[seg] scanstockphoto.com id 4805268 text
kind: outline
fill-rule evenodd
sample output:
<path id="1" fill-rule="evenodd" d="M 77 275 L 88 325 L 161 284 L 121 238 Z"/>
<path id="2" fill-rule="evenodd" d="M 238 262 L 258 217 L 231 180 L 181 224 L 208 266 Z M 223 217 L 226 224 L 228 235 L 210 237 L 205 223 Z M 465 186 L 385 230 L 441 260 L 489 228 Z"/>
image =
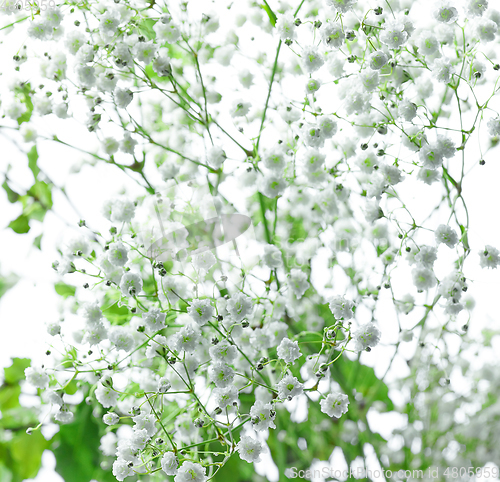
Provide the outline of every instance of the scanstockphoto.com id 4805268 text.
<path id="1" fill-rule="evenodd" d="M 371 470 L 360 467 L 347 469 L 336 469 L 333 467 L 325 467 L 314 469 L 299 469 L 296 467 L 291 467 L 285 471 L 285 477 L 292 479 L 320 480 L 333 478 L 337 480 L 345 480 L 351 478 L 376 480 L 381 478 L 390 479 L 394 478 L 401 479 L 461 479 L 474 477 L 477 479 L 498 479 L 500 472 L 499 467 L 492 465 L 488 465 L 483 467 L 428 467 L 427 469 L 397 470 L 392 470 L 383 468 Z"/>

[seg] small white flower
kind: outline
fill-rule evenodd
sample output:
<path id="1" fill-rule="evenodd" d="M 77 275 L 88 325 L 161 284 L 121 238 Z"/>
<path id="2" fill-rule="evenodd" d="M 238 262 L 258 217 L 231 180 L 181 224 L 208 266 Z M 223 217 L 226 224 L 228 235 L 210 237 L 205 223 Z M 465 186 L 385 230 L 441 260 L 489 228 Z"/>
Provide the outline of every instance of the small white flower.
<path id="1" fill-rule="evenodd" d="M 119 393 L 115 391 L 110 387 L 106 385 L 106 386 L 101 382 L 98 383 L 98 387 L 95 391 L 95 395 L 98 402 L 105 408 L 109 408 L 115 405 L 119 397 Z"/>
<path id="2" fill-rule="evenodd" d="M 413 282 L 417 289 L 423 291 L 431 288 L 436 285 L 436 279 L 432 270 L 427 268 L 418 267 L 412 270 L 412 274 Z"/>
<path id="3" fill-rule="evenodd" d="M 313 46 L 304 47 L 301 54 L 302 63 L 304 70 L 308 73 L 312 73 L 318 70 L 324 63 L 324 57 L 322 56 L 317 48 Z"/>
<path id="4" fill-rule="evenodd" d="M 113 266 L 122 267 L 125 265 L 128 259 L 128 248 L 124 244 L 119 242 L 109 244 L 108 255 L 108 259 Z"/>
<path id="5" fill-rule="evenodd" d="M 342 296 L 335 296 L 329 300 L 329 306 L 332 313 L 336 319 L 341 319 L 348 320 L 353 317 L 353 312 L 354 304 L 351 300 L 347 300 Z"/>
<path id="6" fill-rule="evenodd" d="M 447 245 L 449 248 L 453 248 L 457 244 L 459 239 L 457 233 L 449 226 L 442 224 L 435 230 L 435 235 L 436 243 L 438 244 L 442 243 Z"/>
<path id="7" fill-rule="evenodd" d="M 206 469 L 202 465 L 188 461 L 184 461 L 180 468 L 178 470 L 177 474 L 174 479 L 174 482 L 207 482 Z"/>
<path id="8" fill-rule="evenodd" d="M 171 384 L 167 377 L 163 377 L 159 379 L 157 388 L 159 393 L 166 393 L 171 388 Z"/>
<path id="9" fill-rule="evenodd" d="M 213 346 L 209 348 L 210 357 L 216 362 L 221 362 L 229 364 L 233 362 L 237 355 L 237 348 L 226 340 L 223 340 Z"/>
<path id="10" fill-rule="evenodd" d="M 283 378 L 277 385 L 279 398 L 283 400 L 290 400 L 293 398 L 302 394 L 304 385 L 298 381 L 298 379 L 287 373 Z"/>
<path id="11" fill-rule="evenodd" d="M 288 284 L 295 295 L 297 299 L 301 299 L 304 294 L 307 290 L 311 284 L 307 281 L 308 275 L 299 269 L 291 269 L 290 271 L 289 280 Z"/>
<path id="12" fill-rule="evenodd" d="M 250 109 L 251 105 L 251 104 L 242 100 L 237 100 L 233 102 L 232 107 L 230 111 L 232 117 L 243 117 L 247 115 Z"/>
<path id="13" fill-rule="evenodd" d="M 166 452 L 163 456 L 161 460 L 161 467 L 163 471 L 164 471 L 166 475 L 176 475 L 178 471 L 178 467 L 179 463 L 178 459 L 173 452 Z"/>
<path id="14" fill-rule="evenodd" d="M 278 16 L 275 26 L 281 39 L 283 40 L 290 39 L 295 39 L 296 35 L 296 29 L 295 20 L 292 13 L 288 11 L 282 15 Z"/>
<path id="15" fill-rule="evenodd" d="M 357 330 L 353 334 L 354 346 L 354 350 L 359 352 L 364 350 L 373 348 L 379 343 L 380 339 L 381 333 L 378 329 L 374 324 L 370 322 L 362 326 Z"/>
<path id="16" fill-rule="evenodd" d="M 373 70 L 379 70 L 383 68 L 388 62 L 388 56 L 382 51 L 376 51 L 371 54 L 368 59 L 369 61 L 370 68 Z"/>
<path id="17" fill-rule="evenodd" d="M 111 412 L 107 412 L 103 417 L 103 421 L 106 425 L 111 426 L 117 424 L 119 421 L 119 416 L 115 413 Z"/>
<path id="18" fill-rule="evenodd" d="M 488 7 L 488 0 L 468 0 L 466 4 L 466 10 L 467 14 L 474 17 L 477 16 L 482 16 L 487 9 Z"/>
<path id="19" fill-rule="evenodd" d="M 220 408 L 225 408 L 232 405 L 238 400 L 238 389 L 233 385 L 224 388 L 220 388 L 216 387 L 213 391 L 214 396 L 216 405 Z"/>
<path id="20" fill-rule="evenodd" d="M 486 245 L 484 250 L 479 252 L 480 260 L 480 266 L 483 268 L 497 268 L 498 265 L 500 265 L 500 251 L 496 248 L 490 245 Z"/>
<path id="21" fill-rule="evenodd" d="M 256 462 L 260 462 L 260 455 L 263 451 L 263 447 L 262 443 L 256 440 L 251 437 L 243 435 L 238 443 L 236 447 L 241 459 L 249 463 Z"/>
<path id="22" fill-rule="evenodd" d="M 127 477 L 134 475 L 133 469 L 129 466 L 129 462 L 123 459 L 118 458 L 113 464 L 112 472 L 116 479 L 121 482 Z"/>
<path id="23" fill-rule="evenodd" d="M 187 311 L 193 320 L 200 326 L 204 325 L 211 320 L 214 315 L 214 309 L 210 302 L 210 299 L 204 299 L 202 300 L 198 299 L 194 299 L 191 304 L 187 309 Z"/>
<path id="24" fill-rule="evenodd" d="M 325 398 L 320 401 L 321 411 L 332 417 L 340 418 L 342 414 L 347 413 L 348 409 L 349 400 L 347 395 L 339 393 L 331 393 Z"/>
<path id="25" fill-rule="evenodd" d="M 211 251 L 207 250 L 203 252 L 193 256 L 193 265 L 196 269 L 206 273 L 215 265 L 216 261 L 214 254 Z"/>
<path id="26" fill-rule="evenodd" d="M 343 45 L 345 37 L 342 27 L 339 23 L 335 23 L 329 21 L 321 27 L 320 32 L 322 38 L 325 44 L 329 47 L 339 49 Z"/>
<path id="27" fill-rule="evenodd" d="M 48 387 L 49 383 L 49 376 L 43 368 L 34 366 L 35 367 L 29 367 L 25 369 L 25 374 L 27 382 L 33 386 L 37 388 L 44 389 Z"/>
<path id="28" fill-rule="evenodd" d="M 263 261 L 265 265 L 273 269 L 279 267 L 283 265 L 283 261 L 282 259 L 281 252 L 276 246 L 272 245 L 266 245 L 264 248 L 264 252 Z"/>
<path id="29" fill-rule="evenodd" d="M 264 403 L 258 399 L 250 409 L 250 414 L 253 427 L 258 431 L 262 431 L 271 428 L 273 429 L 276 428 L 274 421 L 276 414 L 272 407 L 271 403 Z"/>
<path id="30" fill-rule="evenodd" d="M 227 304 L 226 308 L 233 318 L 234 322 L 239 323 L 251 313 L 253 304 L 252 299 L 248 296 L 241 292 L 236 292 L 230 299 Z"/>
<path id="31" fill-rule="evenodd" d="M 231 367 L 224 363 L 219 362 L 212 365 L 209 369 L 208 373 L 211 381 L 213 381 L 218 388 L 225 388 L 229 386 L 232 382 L 234 377 L 234 371 Z"/>
<path id="32" fill-rule="evenodd" d="M 165 327 L 165 322 L 166 314 L 161 312 L 158 308 L 154 307 L 149 310 L 149 311 L 142 314 L 142 318 L 147 327 L 151 331 L 156 331 L 160 330 Z"/>
<path id="33" fill-rule="evenodd" d="M 297 341 L 292 341 L 288 338 L 284 338 L 280 343 L 277 349 L 277 354 L 279 358 L 283 360 L 288 364 L 293 364 L 296 360 L 302 356 Z"/>
<path id="34" fill-rule="evenodd" d="M 219 169 L 222 165 L 226 159 L 226 154 L 222 148 L 218 146 L 214 146 L 207 150 L 207 161 L 209 165 L 215 169 Z"/>
<path id="35" fill-rule="evenodd" d="M 120 288 L 124 296 L 134 296 L 140 293 L 142 289 L 143 283 L 141 278 L 138 274 L 131 272 L 127 272 L 123 274 L 120 283 Z"/>
<path id="36" fill-rule="evenodd" d="M 397 49 L 407 42 L 408 34 L 405 29 L 405 25 L 402 23 L 394 21 L 386 22 L 385 28 L 380 36 L 380 41 L 387 45 L 391 49 Z"/>

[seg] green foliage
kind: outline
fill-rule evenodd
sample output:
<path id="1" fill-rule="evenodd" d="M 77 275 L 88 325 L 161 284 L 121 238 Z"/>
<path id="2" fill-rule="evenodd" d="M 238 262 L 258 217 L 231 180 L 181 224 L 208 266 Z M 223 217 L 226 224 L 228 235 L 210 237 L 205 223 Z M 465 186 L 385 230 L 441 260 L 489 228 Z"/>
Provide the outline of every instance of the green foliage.
<path id="1" fill-rule="evenodd" d="M 121 325 L 127 323 L 131 319 L 133 315 L 127 307 L 120 305 L 121 293 L 117 290 L 110 290 L 106 292 L 102 308 L 103 314 L 108 320 L 112 325 Z"/>
<path id="2" fill-rule="evenodd" d="M 20 86 L 15 88 L 14 92 L 16 96 L 20 101 L 26 105 L 27 111 L 22 115 L 18 119 L 18 124 L 20 125 L 24 122 L 28 122 L 31 118 L 33 110 L 33 104 L 31 98 L 32 91 L 30 83 L 24 83 Z"/>
<path id="3" fill-rule="evenodd" d="M 103 471 L 100 467 L 100 453 L 98 448 L 100 444 L 100 436 L 98 423 L 92 414 L 92 407 L 88 405 L 84 401 L 77 406 L 73 422 L 62 426 L 54 438 L 54 454 L 56 458 L 56 470 L 66 482 L 89 482 L 94 479 L 100 482 L 110 482 L 116 479 L 107 471 Z"/>
<path id="4" fill-rule="evenodd" d="M 37 413 L 34 409 L 21 406 L 19 400 L 21 392 L 20 382 L 25 379 L 24 371 L 30 364 L 30 360 L 26 358 L 13 358 L 11 366 L 4 368 L 4 382 L 0 388 L 0 408 L 2 415 L 0 419 L 0 481 L 20 482 L 28 478 L 32 478 L 36 476 L 41 465 L 41 458 L 43 453 L 50 445 L 39 431 L 35 431 L 30 435 L 26 434 L 26 429 L 38 423 Z"/>
<path id="5" fill-rule="evenodd" d="M 3 188 L 6 192 L 9 203 L 13 203 L 17 202 L 20 196 L 19 194 L 11 189 L 8 184 L 6 180 L 2 185 Z"/>
<path id="6" fill-rule="evenodd" d="M 67 298 L 71 296 L 74 296 L 76 291 L 76 287 L 60 282 L 54 285 L 54 288 L 57 294 L 58 294 L 64 298 Z"/>
<path id="7" fill-rule="evenodd" d="M 0 275 L 0 298 L 11 288 L 16 284 L 19 279 L 18 275 L 12 274 L 8 274 L 10 275 L 4 276 Z"/>

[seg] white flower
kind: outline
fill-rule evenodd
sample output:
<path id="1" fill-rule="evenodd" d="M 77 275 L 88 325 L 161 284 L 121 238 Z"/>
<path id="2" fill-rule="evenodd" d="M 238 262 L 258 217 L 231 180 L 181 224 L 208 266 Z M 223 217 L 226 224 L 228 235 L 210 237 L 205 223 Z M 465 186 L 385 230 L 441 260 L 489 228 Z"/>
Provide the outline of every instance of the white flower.
<path id="1" fill-rule="evenodd" d="M 74 414 L 70 411 L 66 409 L 61 408 L 54 416 L 55 420 L 64 424 L 69 423 L 73 420 L 74 416 Z"/>
<path id="2" fill-rule="evenodd" d="M 147 430 L 143 429 L 137 430 L 134 429 L 134 431 L 129 441 L 130 445 L 133 450 L 143 450 L 146 444 L 151 437 L 148 434 Z"/>
<path id="3" fill-rule="evenodd" d="M 290 400 L 296 396 L 302 395 L 304 385 L 298 381 L 298 379 L 287 373 L 283 378 L 277 385 L 278 391 L 278 395 L 280 399 L 285 400 L 285 399 Z"/>
<path id="4" fill-rule="evenodd" d="M 431 169 L 423 168 L 418 171 L 417 178 L 426 184 L 430 185 L 435 182 L 440 180 L 441 176 L 439 171 L 435 169 Z"/>
<path id="5" fill-rule="evenodd" d="M 419 267 L 412 270 L 412 276 L 414 284 L 418 290 L 426 290 L 431 288 L 436 285 L 436 279 L 432 270 L 427 268 Z"/>
<path id="6" fill-rule="evenodd" d="M 492 137 L 496 136 L 500 136 L 500 117 L 497 116 L 496 118 L 490 118 L 487 123 L 488 132 Z"/>
<path id="7" fill-rule="evenodd" d="M 156 331 L 160 330 L 165 327 L 165 322 L 166 314 L 161 312 L 159 308 L 153 307 L 149 311 L 142 314 L 142 318 L 144 321 L 147 327 L 150 331 Z"/>
<path id="8" fill-rule="evenodd" d="M 219 388 L 217 387 L 213 390 L 213 394 L 215 398 L 215 402 L 218 407 L 223 408 L 233 405 L 234 402 L 237 402 L 238 398 L 238 389 L 233 385 L 223 388 Z"/>
<path id="9" fill-rule="evenodd" d="M 133 98 L 133 94 L 131 90 L 127 89 L 125 89 L 117 88 L 114 92 L 114 98 L 116 103 L 119 108 L 125 108 L 132 102 Z"/>
<path id="10" fill-rule="evenodd" d="M 438 8 L 434 10 L 434 18 L 438 21 L 447 24 L 454 22 L 458 17 L 458 12 L 456 8 L 452 6 L 447 2 L 441 4 Z"/>
<path id="11" fill-rule="evenodd" d="M 248 296 L 241 292 L 238 292 L 232 296 L 228 302 L 226 308 L 233 318 L 234 322 L 239 323 L 251 313 L 253 304 L 252 299 Z"/>
<path id="12" fill-rule="evenodd" d="M 129 462 L 123 459 L 119 458 L 113 463 L 112 473 L 118 481 L 122 482 L 126 477 L 134 475 L 134 471 L 133 471 L 132 467 L 129 467 Z"/>
<path id="13" fill-rule="evenodd" d="M 203 252 L 193 256 L 193 265 L 196 269 L 206 273 L 215 265 L 216 261 L 214 254 L 211 251 L 207 250 Z"/>
<path id="14" fill-rule="evenodd" d="M 386 23 L 385 28 L 380 36 L 380 41 L 387 45 L 390 49 L 397 49 L 407 42 L 408 34 L 405 29 L 405 25 L 402 23 L 394 21 L 390 21 Z"/>
<path id="15" fill-rule="evenodd" d="M 107 432 L 100 440 L 100 444 L 99 448 L 105 456 L 115 456 L 116 452 L 117 444 L 117 435 L 113 432 Z"/>
<path id="16" fill-rule="evenodd" d="M 166 393 L 171 388 L 171 384 L 167 377 L 161 377 L 158 382 L 157 389 L 159 393 Z"/>
<path id="17" fill-rule="evenodd" d="M 49 382 L 49 377 L 45 370 L 40 367 L 35 366 L 33 367 L 29 367 L 25 369 L 25 376 L 28 383 L 37 388 L 43 389 L 48 388 Z"/>
<path id="18" fill-rule="evenodd" d="M 342 26 L 338 23 L 328 21 L 328 22 L 321 27 L 320 32 L 322 38 L 324 42 L 327 46 L 339 49 L 342 45 L 344 43 L 345 35 L 343 31 Z"/>
<path id="19" fill-rule="evenodd" d="M 236 447 L 241 459 L 242 459 L 249 463 L 256 462 L 260 462 L 260 455 L 263 451 L 263 447 L 262 443 L 256 440 L 251 437 L 243 435 L 238 443 Z"/>
<path id="20" fill-rule="evenodd" d="M 128 259 L 128 248 L 124 244 L 119 242 L 109 244 L 108 255 L 108 259 L 113 266 L 122 267 L 125 265 Z"/>
<path id="21" fill-rule="evenodd" d="M 332 313 L 336 319 L 341 319 L 348 320 L 353 317 L 353 312 L 354 304 L 351 300 L 347 300 L 342 296 L 335 296 L 329 300 L 329 306 Z"/>
<path id="22" fill-rule="evenodd" d="M 167 77 L 172 74 L 172 70 L 170 62 L 170 58 L 166 55 L 159 55 L 153 62 L 153 71 L 160 77 Z"/>
<path id="23" fill-rule="evenodd" d="M 414 334 L 411 330 L 402 329 L 399 336 L 400 341 L 405 342 L 409 342 L 413 340 Z"/>
<path id="24" fill-rule="evenodd" d="M 133 49 L 133 52 L 137 60 L 147 65 L 151 62 L 156 54 L 157 47 L 152 40 L 147 42 L 140 42 L 136 43 Z"/>
<path id="25" fill-rule="evenodd" d="M 484 250 L 479 252 L 480 260 L 480 266 L 483 268 L 496 268 L 500 263 L 500 251 L 496 248 L 490 245 L 486 245 Z"/>
<path id="26" fill-rule="evenodd" d="M 103 422 L 107 425 L 111 426 L 117 424 L 119 421 L 119 416 L 115 413 L 111 412 L 107 412 L 103 417 Z"/>
<path id="27" fill-rule="evenodd" d="M 311 284 L 307 280 L 308 276 L 303 272 L 299 269 L 291 269 L 289 277 L 289 285 L 291 289 L 297 298 L 297 299 L 301 299 L 304 294 L 307 290 Z"/>
<path id="28" fill-rule="evenodd" d="M 425 144 L 427 145 L 423 146 L 419 153 L 419 156 L 425 168 L 434 169 L 440 168 L 443 162 L 443 157 L 442 152 L 438 145 Z"/>
<path id="29" fill-rule="evenodd" d="M 477 16 L 482 16 L 485 11 L 487 10 L 488 6 L 488 0 L 468 0 L 466 4 L 466 10 L 467 14 L 474 17 Z"/>
<path id="30" fill-rule="evenodd" d="M 164 471 L 166 475 L 176 475 L 178 472 L 178 468 L 179 462 L 177 456 L 172 452 L 166 452 L 163 456 L 161 460 L 161 467 L 163 471 Z"/>
<path id="31" fill-rule="evenodd" d="M 218 388 L 225 388 L 229 386 L 232 382 L 234 377 L 234 371 L 231 367 L 224 363 L 219 362 L 214 364 L 209 368 L 208 373 L 211 381 L 213 381 Z"/>
<path id="32" fill-rule="evenodd" d="M 304 69 L 307 73 L 311 73 L 317 71 L 324 63 L 324 58 L 316 47 L 313 46 L 303 47 L 301 55 L 302 63 Z"/>
<path id="33" fill-rule="evenodd" d="M 271 170 L 277 174 L 282 173 L 286 166 L 285 150 L 283 145 L 277 144 L 267 151 L 263 157 L 263 162 L 265 167 Z"/>
<path id="34" fill-rule="evenodd" d="M 436 59 L 433 63 L 431 68 L 433 76 L 439 81 L 445 83 L 450 82 L 452 74 L 453 74 L 454 70 L 449 59 L 445 58 L 446 57 L 441 57 Z"/>
<path id="35" fill-rule="evenodd" d="M 262 178 L 261 192 L 267 197 L 272 198 L 282 195 L 288 185 L 281 175 L 270 174 Z"/>
<path id="36" fill-rule="evenodd" d="M 207 150 L 207 161 L 209 165 L 215 169 L 219 169 L 222 165 L 226 158 L 226 154 L 222 148 L 218 146 L 214 146 Z"/>
<path id="37" fill-rule="evenodd" d="M 498 27 L 496 23 L 492 19 L 482 18 L 477 21 L 476 26 L 476 31 L 481 40 L 485 42 L 490 42 L 495 40 Z"/>
<path id="38" fill-rule="evenodd" d="M 124 296 L 134 296 L 140 293 L 142 289 L 143 283 L 141 278 L 138 274 L 131 272 L 127 272 L 123 274 L 120 283 L 120 288 Z"/>
<path id="39" fill-rule="evenodd" d="M 412 311 L 414 307 L 415 301 L 414 297 L 410 294 L 406 294 L 402 296 L 401 300 L 397 301 L 396 306 L 398 310 L 407 314 Z"/>
<path id="40" fill-rule="evenodd" d="M 184 351 L 187 353 L 193 353 L 195 350 L 198 344 L 200 336 L 198 327 L 195 331 L 195 325 L 189 324 L 179 330 L 175 336 L 172 344 L 175 349 L 180 352 Z"/>
<path id="41" fill-rule="evenodd" d="M 295 20 L 292 13 L 289 11 L 281 15 L 278 16 L 275 26 L 281 39 L 283 40 L 290 39 L 295 39 L 296 35 L 296 29 Z"/>
<path id="42" fill-rule="evenodd" d="M 88 343 L 92 346 L 97 345 L 102 341 L 106 339 L 108 335 L 107 331 L 102 322 L 91 324 L 87 324 L 85 328 L 85 334 L 83 339 L 83 343 Z"/>
<path id="43" fill-rule="evenodd" d="M 380 339 L 381 333 L 378 329 L 374 324 L 370 322 L 362 326 L 357 330 L 353 334 L 354 346 L 354 350 L 359 352 L 374 347 L 379 343 Z"/>
<path id="44" fill-rule="evenodd" d="M 321 411 L 332 417 L 340 418 L 342 414 L 347 413 L 348 409 L 349 400 L 347 395 L 339 393 L 331 393 L 325 398 L 320 401 Z"/>
<path id="45" fill-rule="evenodd" d="M 340 13 L 345 13 L 351 10 L 352 10 L 353 6 L 357 3 L 357 0 L 326 0 L 327 5 L 332 7 Z"/>
<path id="46" fill-rule="evenodd" d="M 110 387 L 106 385 L 106 387 L 102 382 L 105 380 L 99 382 L 96 390 L 95 391 L 95 395 L 98 402 L 105 408 L 109 408 L 113 406 L 117 403 L 119 397 L 119 393 L 115 391 Z"/>
<path id="47" fill-rule="evenodd" d="M 258 399 L 250 409 L 250 414 L 253 427 L 258 431 L 262 431 L 271 428 L 276 428 L 274 421 L 276 414 L 272 407 L 271 403 L 264 403 Z"/>
<path id="48" fill-rule="evenodd" d="M 272 245 L 266 245 L 264 248 L 263 263 L 264 261 L 265 265 L 273 269 L 282 266 L 283 262 L 281 252 L 276 246 Z"/>
<path id="49" fill-rule="evenodd" d="M 237 100 L 233 102 L 232 107 L 230 111 L 232 117 L 242 117 L 247 115 L 250 109 L 251 105 L 251 104 L 242 100 Z"/>
<path id="50" fill-rule="evenodd" d="M 59 335 L 61 331 L 61 327 L 60 323 L 56 321 L 57 322 L 53 322 L 47 323 L 47 333 L 52 336 L 54 336 Z"/>
<path id="51" fill-rule="evenodd" d="M 421 245 L 419 250 L 417 254 L 415 255 L 414 259 L 416 263 L 423 267 L 428 268 L 432 268 L 434 263 L 437 258 L 437 249 L 431 246 Z"/>
<path id="52" fill-rule="evenodd" d="M 158 22 L 157 21 L 153 27 L 157 35 L 157 40 L 161 42 L 174 43 L 180 38 L 181 34 L 176 24 L 171 21 L 170 15 L 166 14 Z"/>
<path id="53" fill-rule="evenodd" d="M 157 430 L 156 425 L 156 419 L 154 414 L 148 413 L 143 410 L 140 414 L 133 417 L 132 419 L 135 424 L 134 426 L 134 430 L 145 430 L 150 438 L 155 434 Z"/>
<path id="54" fill-rule="evenodd" d="M 138 143 L 129 133 L 125 133 L 123 138 L 121 142 L 120 143 L 120 150 L 123 152 L 134 155 L 135 147 Z"/>
<path id="55" fill-rule="evenodd" d="M 435 230 L 435 235 L 436 243 L 438 244 L 442 243 L 447 245 L 449 248 L 453 248 L 457 244 L 459 239 L 457 233 L 449 226 L 442 224 Z"/>
<path id="56" fill-rule="evenodd" d="M 114 344 L 117 350 L 122 350 L 128 352 L 134 348 L 134 338 L 127 327 L 123 326 L 114 326 L 109 332 L 108 337 L 110 341 Z"/>
<path id="57" fill-rule="evenodd" d="M 187 311 L 193 320 L 200 326 L 205 325 L 214 315 L 214 309 L 210 302 L 210 299 L 202 299 L 204 300 L 197 299 L 193 299 L 190 305 L 187 309 Z"/>
<path id="58" fill-rule="evenodd" d="M 210 356 L 214 362 L 223 362 L 228 364 L 232 363 L 235 359 L 237 355 L 237 350 L 236 346 L 232 345 L 226 340 L 222 340 L 215 345 L 209 348 Z"/>
<path id="59" fill-rule="evenodd" d="M 174 479 L 174 482 L 207 482 L 206 469 L 199 464 L 188 461 L 184 461 L 182 465 L 178 470 L 177 474 Z"/>
<path id="60" fill-rule="evenodd" d="M 135 205 L 133 201 L 124 199 L 118 199 L 113 202 L 111 212 L 111 220 L 118 223 L 125 222 L 130 222 L 134 218 L 135 212 Z"/>
<path id="61" fill-rule="evenodd" d="M 302 356 L 297 341 L 292 341 L 288 338 L 284 338 L 279 345 L 277 349 L 277 354 L 279 358 L 283 360 L 288 364 L 293 364 L 296 360 Z"/>
<path id="62" fill-rule="evenodd" d="M 417 106 L 413 103 L 409 102 L 408 100 L 404 100 L 399 104 L 398 109 L 399 116 L 403 118 L 405 121 L 410 122 L 414 119 L 417 113 Z"/>

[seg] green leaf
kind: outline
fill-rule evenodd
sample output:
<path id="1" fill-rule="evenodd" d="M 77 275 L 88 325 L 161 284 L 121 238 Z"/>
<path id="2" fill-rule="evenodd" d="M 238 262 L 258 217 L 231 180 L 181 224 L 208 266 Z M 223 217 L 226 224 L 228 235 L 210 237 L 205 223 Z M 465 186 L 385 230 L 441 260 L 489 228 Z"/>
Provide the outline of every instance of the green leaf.
<path id="1" fill-rule="evenodd" d="M 30 120 L 33 110 L 33 104 L 31 98 L 31 86 L 29 83 L 25 83 L 20 86 L 15 88 L 15 92 L 20 101 L 26 105 L 27 111 L 17 119 L 18 125 L 20 125 L 24 122 L 28 122 Z"/>
<path id="2" fill-rule="evenodd" d="M 37 413 L 32 409 L 24 407 L 19 406 L 6 410 L 2 409 L 2 418 L 0 421 L 0 426 L 5 429 L 26 431 L 27 428 L 38 425 L 38 420 Z"/>
<path id="3" fill-rule="evenodd" d="M 54 450 L 54 454 L 56 458 L 56 472 L 60 474 L 64 480 L 74 482 L 89 482 L 94 479 L 100 482 L 104 480 L 110 480 L 107 473 L 102 470 L 99 465 L 100 459 L 99 447 L 100 443 L 99 426 L 92 414 L 92 407 L 83 402 L 77 406 L 73 422 L 62 426 L 54 438 L 58 442 L 58 446 Z"/>
<path id="4" fill-rule="evenodd" d="M 19 199 L 20 195 L 16 192 L 14 191 L 8 186 L 7 181 L 4 181 L 4 183 L 2 185 L 7 194 L 8 201 L 11 203 L 15 203 Z"/>
<path id="5" fill-rule="evenodd" d="M 14 465 L 15 472 L 23 479 L 35 478 L 41 466 L 41 458 L 44 451 L 50 446 L 50 442 L 45 439 L 39 430 L 29 435 L 25 432 L 17 432 L 13 437 L 10 444 L 10 450 Z"/>
<path id="6" fill-rule="evenodd" d="M 18 282 L 19 278 L 16 274 L 10 274 L 6 276 L 0 276 L 0 298 L 10 289 Z"/>
<path id="7" fill-rule="evenodd" d="M 42 181 L 36 181 L 34 185 L 29 189 L 28 193 L 37 201 L 47 210 L 51 208 L 53 204 L 52 199 L 51 186 L 46 183 Z"/>
<path id="8" fill-rule="evenodd" d="M 33 245 L 40 250 L 41 250 L 41 241 L 43 234 L 38 235 L 33 241 Z"/>
<path id="9" fill-rule="evenodd" d="M 270 22 L 273 27 L 275 27 L 277 19 L 276 15 L 274 13 L 267 3 L 268 2 L 264 1 L 264 5 L 261 5 L 261 6 L 266 12 L 269 18 Z"/>
<path id="10" fill-rule="evenodd" d="M 76 287 L 60 282 L 61 283 L 56 283 L 54 286 L 56 293 L 65 298 L 67 298 L 70 296 L 74 296 L 76 291 Z"/>
<path id="11" fill-rule="evenodd" d="M 24 234 L 28 232 L 29 232 L 30 228 L 29 223 L 29 219 L 25 214 L 21 214 L 19 217 L 9 223 L 8 227 L 9 227 L 15 232 L 18 234 Z"/>
<path id="12" fill-rule="evenodd" d="M 24 370 L 30 366 L 31 360 L 28 358 L 16 358 L 18 357 L 12 359 L 12 363 L 10 367 L 4 368 L 4 378 L 6 383 L 13 385 L 20 381 L 25 379 Z"/>
<path id="13" fill-rule="evenodd" d="M 105 294 L 102 310 L 103 314 L 108 320 L 113 325 L 119 325 L 123 324 L 127 322 L 132 318 L 132 314 L 129 309 L 125 306 L 119 306 L 119 301 L 121 297 L 119 292 L 116 289 L 114 292 L 110 290 Z"/>
<path id="14" fill-rule="evenodd" d="M 36 146 L 33 146 L 27 155 L 28 157 L 28 165 L 32 172 L 36 182 L 40 170 L 37 165 L 38 158 L 38 154 Z"/>
<path id="15" fill-rule="evenodd" d="M 19 406 L 19 397 L 21 390 L 19 384 L 10 386 L 8 385 L 3 385 L 0 389 L 0 411 L 4 412 L 10 409 L 15 408 Z M 2 419 L 0 419 L 0 427 L 3 426 Z"/>
<path id="16" fill-rule="evenodd" d="M 149 40 L 156 38 L 156 33 L 152 27 L 156 24 L 157 20 L 149 18 L 143 20 L 139 22 L 138 27 L 140 34 L 147 38 Z"/>

